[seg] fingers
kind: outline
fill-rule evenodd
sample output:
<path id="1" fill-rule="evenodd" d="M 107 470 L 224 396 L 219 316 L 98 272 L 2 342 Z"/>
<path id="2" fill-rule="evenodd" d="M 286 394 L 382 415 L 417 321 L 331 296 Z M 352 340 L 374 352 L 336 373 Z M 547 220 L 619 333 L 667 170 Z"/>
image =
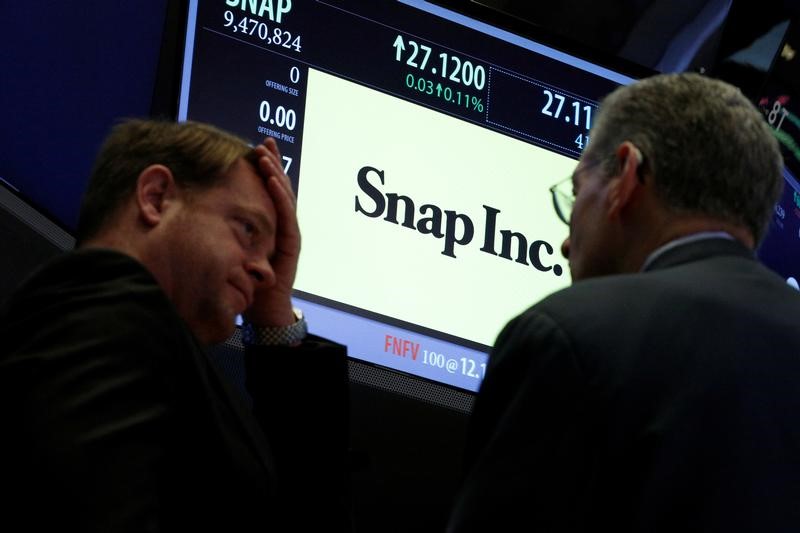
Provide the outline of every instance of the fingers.
<path id="1" fill-rule="evenodd" d="M 276 142 L 274 138 L 268 137 L 263 143 L 255 148 L 259 161 L 259 169 L 263 176 L 268 179 L 271 175 L 277 178 L 281 186 L 286 192 L 291 200 L 292 204 L 296 204 L 296 199 L 290 179 L 283 169 L 283 163 L 281 155 Z"/>
<path id="2" fill-rule="evenodd" d="M 264 176 L 267 189 L 275 204 L 277 217 L 278 238 L 276 244 L 280 251 L 291 256 L 296 256 L 299 251 L 300 239 L 298 223 L 296 213 L 296 197 L 290 180 L 283 169 L 281 155 L 274 138 L 267 138 L 263 143 L 255 148 L 258 158 L 259 172 Z"/>
<path id="3" fill-rule="evenodd" d="M 268 191 L 272 198 L 276 208 L 278 235 L 278 240 L 275 244 L 283 251 L 292 254 L 296 254 L 299 250 L 299 228 L 296 213 L 294 199 L 293 195 L 287 190 L 275 176 L 271 176 L 267 184 Z"/>

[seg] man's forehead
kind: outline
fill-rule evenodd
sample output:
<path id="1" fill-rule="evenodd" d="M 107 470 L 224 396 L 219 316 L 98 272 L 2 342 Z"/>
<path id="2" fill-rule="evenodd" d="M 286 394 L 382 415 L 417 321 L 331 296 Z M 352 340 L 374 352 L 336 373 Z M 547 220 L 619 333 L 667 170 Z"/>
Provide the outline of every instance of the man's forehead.
<path id="1" fill-rule="evenodd" d="M 248 184 L 258 183 L 265 192 L 267 189 L 266 181 L 259 171 L 257 164 L 245 157 L 240 157 L 233 162 L 226 172 L 224 177 L 233 182 L 248 182 Z"/>
<path id="2" fill-rule="evenodd" d="M 250 209 L 256 209 L 261 210 L 265 209 L 269 212 L 274 212 L 274 207 L 272 199 L 268 191 L 266 180 L 250 163 L 241 158 L 234 163 L 221 181 L 221 185 L 232 192 L 240 203 L 244 206 L 249 206 Z"/>
<path id="3" fill-rule="evenodd" d="M 250 149 L 246 154 L 236 160 L 231 166 L 231 170 L 236 166 L 245 166 L 254 173 L 259 176 L 266 187 L 265 178 L 259 173 L 259 157 L 257 153 L 254 149 Z"/>

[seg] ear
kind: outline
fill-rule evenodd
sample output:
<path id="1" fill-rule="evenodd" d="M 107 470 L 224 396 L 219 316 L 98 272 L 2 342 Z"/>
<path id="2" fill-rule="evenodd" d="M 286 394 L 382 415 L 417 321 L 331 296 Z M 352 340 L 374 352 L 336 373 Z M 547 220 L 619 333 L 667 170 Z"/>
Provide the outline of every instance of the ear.
<path id="1" fill-rule="evenodd" d="M 639 149 L 631 142 L 625 141 L 616 148 L 615 155 L 618 171 L 610 180 L 607 200 L 608 212 L 611 217 L 618 216 L 633 200 L 637 191 L 643 184 L 639 177 L 638 170 L 643 158 Z"/>
<path id="2" fill-rule="evenodd" d="M 159 164 L 155 164 L 147 167 L 142 171 L 137 179 L 136 194 L 137 205 L 141 219 L 149 226 L 155 226 L 160 222 L 170 202 L 178 193 L 174 177 L 168 167 Z"/>

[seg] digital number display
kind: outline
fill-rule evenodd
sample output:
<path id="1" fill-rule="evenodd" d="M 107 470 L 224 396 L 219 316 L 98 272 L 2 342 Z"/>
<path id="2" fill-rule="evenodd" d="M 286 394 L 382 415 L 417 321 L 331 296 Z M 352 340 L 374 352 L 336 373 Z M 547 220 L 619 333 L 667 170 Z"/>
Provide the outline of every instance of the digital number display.
<path id="1" fill-rule="evenodd" d="M 775 207 L 771 225 L 757 252 L 760 260 L 784 277 L 791 286 L 800 289 L 800 112 L 798 88 L 797 48 L 800 41 L 800 31 L 791 24 L 784 37 L 784 42 L 775 59 L 767 81 L 763 85 L 761 95 L 757 103 L 780 145 L 785 164 L 784 173 L 785 184 L 783 193 Z"/>

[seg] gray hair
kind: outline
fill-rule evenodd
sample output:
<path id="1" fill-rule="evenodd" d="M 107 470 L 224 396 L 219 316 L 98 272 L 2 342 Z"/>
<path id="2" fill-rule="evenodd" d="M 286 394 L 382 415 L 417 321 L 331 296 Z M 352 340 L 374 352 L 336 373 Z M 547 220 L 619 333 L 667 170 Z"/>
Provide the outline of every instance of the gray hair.
<path id="1" fill-rule="evenodd" d="M 706 214 L 750 229 L 757 242 L 761 240 L 783 186 L 782 171 L 783 162 L 778 143 L 761 113 L 737 88 L 727 83 L 692 73 L 657 75 L 617 89 L 603 100 L 591 134 L 591 142 L 583 157 L 591 161 L 605 162 L 605 173 L 610 176 L 615 169 L 614 151 L 625 140 L 633 143 L 644 153 L 645 173 L 653 176 L 655 191 L 667 207 L 678 213 Z"/>

